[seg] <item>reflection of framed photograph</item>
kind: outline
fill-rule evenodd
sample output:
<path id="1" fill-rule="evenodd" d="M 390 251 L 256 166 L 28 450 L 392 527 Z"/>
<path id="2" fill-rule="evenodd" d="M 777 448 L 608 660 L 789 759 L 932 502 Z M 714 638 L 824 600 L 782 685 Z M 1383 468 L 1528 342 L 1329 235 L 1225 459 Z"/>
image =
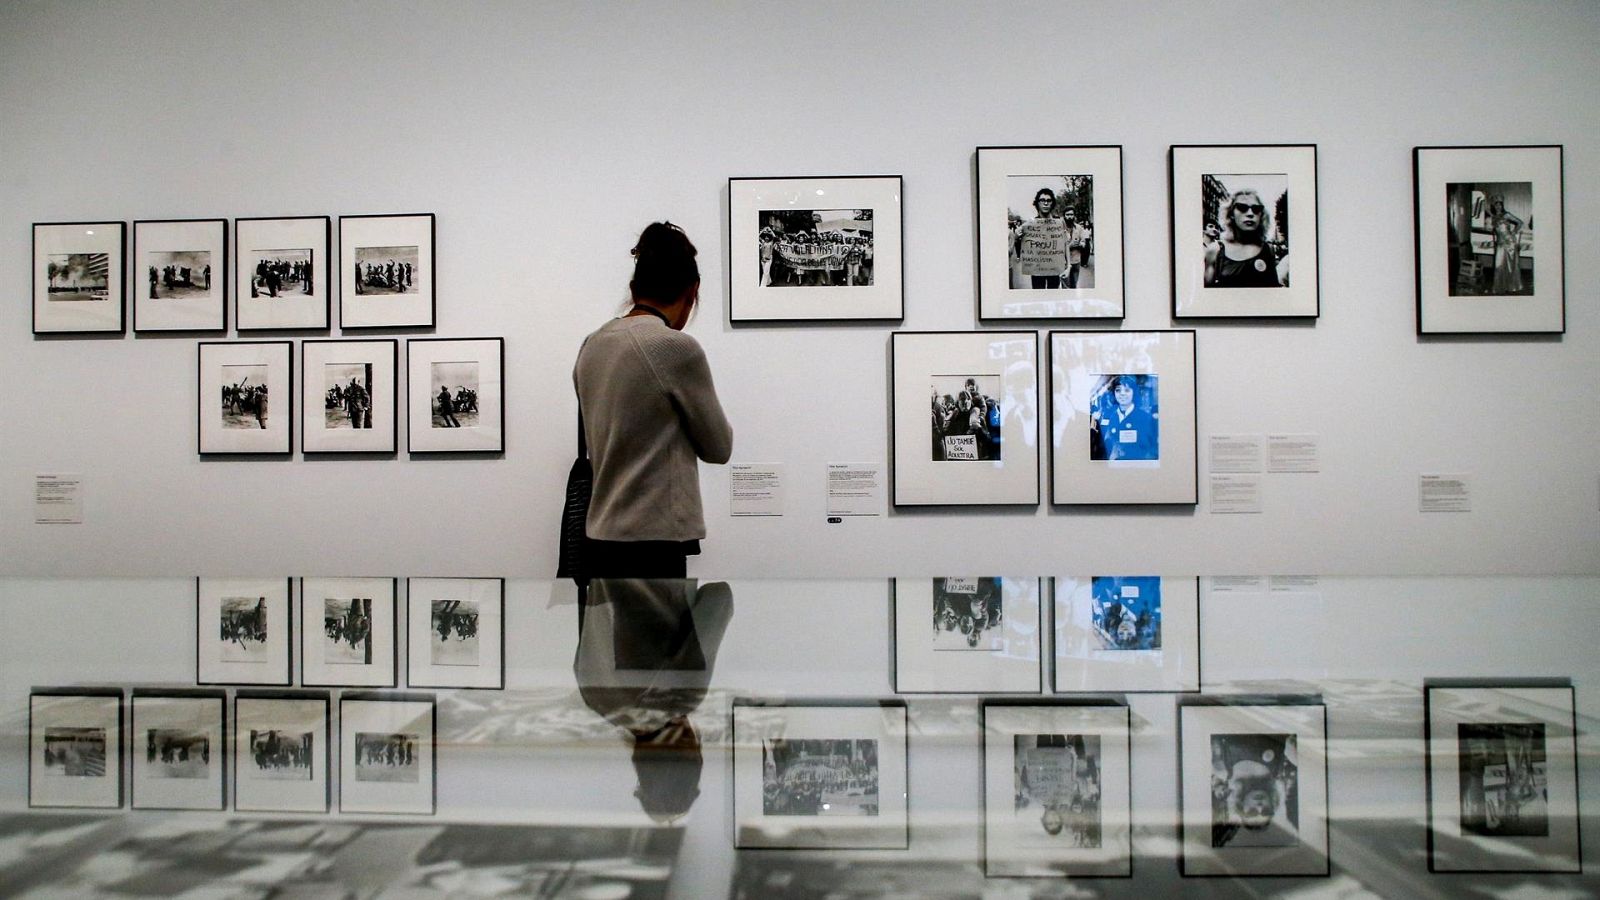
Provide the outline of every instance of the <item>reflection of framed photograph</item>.
<path id="1" fill-rule="evenodd" d="M 288 578 L 200 578 L 196 578 L 196 643 L 197 683 L 204 685 L 288 685 L 292 683 L 291 653 L 293 621 Z"/>
<path id="2" fill-rule="evenodd" d="M 1037 335 L 1032 332 L 894 332 L 891 336 L 893 499 L 894 505 L 1031 505 L 1039 503 L 1037 385 Z"/>
<path id="3" fill-rule="evenodd" d="M 123 711 L 121 690 L 112 689 L 66 688 L 59 689 L 35 688 L 29 696 L 29 807 L 120 808 L 122 804 L 123 743 L 122 734 Z"/>
<path id="4" fill-rule="evenodd" d="M 186 690 L 134 690 L 132 694 L 132 808 L 141 809 L 217 810 L 226 809 L 227 758 L 226 699 L 224 691 Z"/>
<path id="5" fill-rule="evenodd" d="M 894 685 L 896 693 L 1036 693 L 1042 691 L 1042 627 L 1040 578 L 977 577 L 895 578 L 893 584 Z"/>
<path id="6" fill-rule="evenodd" d="M 983 744 L 983 849 L 986 876 L 1081 877 L 1131 877 L 1131 718 L 1129 706 L 1104 702 L 1016 701 L 985 701 L 981 709 Z"/>
<path id="7" fill-rule="evenodd" d="M 840 848 L 906 849 L 910 840 L 907 807 L 907 716 L 905 704 L 895 701 L 861 704 L 830 703 L 771 705 L 736 699 L 732 708 L 735 848 L 835 849 Z"/>
<path id="8" fill-rule="evenodd" d="M 302 453 L 393 453 L 397 445 L 397 340 L 306 340 L 301 342 L 302 407 Z"/>
<path id="9" fill-rule="evenodd" d="M 901 176 L 844 176 L 823 178 L 731 178 L 729 182 L 729 310 L 731 322 L 850 320 L 899 320 L 903 318 L 902 185 Z"/>
<path id="10" fill-rule="evenodd" d="M 134 332 L 189 331 L 226 331 L 226 287 L 228 280 L 227 219 L 195 219 L 191 220 L 146 220 L 133 222 L 133 261 L 134 283 L 133 322 Z"/>
<path id="11" fill-rule="evenodd" d="M 435 812 L 437 767 L 436 718 L 435 698 L 430 694 L 382 694 L 348 691 L 340 697 L 340 812 L 431 815 Z"/>
<path id="12" fill-rule="evenodd" d="M 1563 146 L 1414 147 L 1413 155 L 1418 334 L 1501 333 L 1564 333 L 1564 199 Z"/>
<path id="13" fill-rule="evenodd" d="M 1326 707 L 1319 698 L 1289 696 L 1192 698 L 1179 705 L 1180 869 L 1184 876 L 1258 876 L 1327 875 L 1329 871 Z"/>
<path id="14" fill-rule="evenodd" d="M 1427 756 L 1429 870 L 1433 872 L 1581 872 L 1579 825 L 1575 701 L 1571 683 L 1535 680 L 1497 683 L 1469 680 L 1429 680 L 1425 685 Z"/>
<path id="15" fill-rule="evenodd" d="M 292 343 L 287 341 L 231 342 L 202 342 L 198 343 L 198 453 L 203 454 L 292 454 L 293 404 Z"/>
<path id="16" fill-rule="evenodd" d="M 301 661 L 301 683 L 309 686 L 392 687 L 396 685 L 397 659 L 395 578 L 327 577 L 305 577 L 300 580 Z"/>
<path id="17" fill-rule="evenodd" d="M 33 334 L 124 333 L 126 224 L 122 222 L 89 222 L 85 223 L 36 223 L 33 227 Z"/>
<path id="18" fill-rule="evenodd" d="M 1177 331 L 1112 332 L 1050 331 L 1051 502 L 1057 504 L 1196 504 L 1198 475 L 1195 332 Z"/>
<path id="19" fill-rule="evenodd" d="M 240 218 L 235 220 L 236 280 L 234 288 L 236 330 L 325 330 L 329 324 L 329 251 L 331 224 L 328 216 L 281 218 Z"/>
<path id="20" fill-rule="evenodd" d="M 1319 313 L 1317 160 L 1315 144 L 1273 145 L 1173 145 L 1169 152 L 1169 188 L 1174 318 L 1209 317 L 1315 318 Z"/>
<path id="21" fill-rule="evenodd" d="M 448 339 L 444 338 L 416 338 L 407 341 L 408 399 L 408 453 L 457 452 L 504 452 L 503 340 L 499 338 Z"/>
<path id="22" fill-rule="evenodd" d="M 1122 152 L 1120 146 L 1081 146 L 1073 147 L 978 147 L 977 152 L 978 251 L 980 275 L 979 319 L 1052 318 L 1120 319 L 1125 315 L 1122 212 Z"/>
<path id="23" fill-rule="evenodd" d="M 1107 574 L 1089 577 L 1058 577 L 1053 580 L 1054 690 L 1059 693 L 1096 692 L 1199 692 L 1201 682 L 1198 578 Z"/>
<path id="24" fill-rule="evenodd" d="M 435 324 L 435 217 L 432 213 L 352 216 L 339 217 L 341 329 L 391 327 L 429 328 Z"/>
<path id="25" fill-rule="evenodd" d="M 407 630 L 408 663 L 407 682 L 410 687 L 433 687 L 503 689 L 505 678 L 504 578 L 431 578 L 407 578 L 408 615 Z"/>
<path id="26" fill-rule="evenodd" d="M 330 804 L 330 703 L 328 694 L 320 692 L 276 692 L 239 690 L 235 698 L 235 738 L 233 743 L 234 807 L 239 811 L 326 813 Z"/>

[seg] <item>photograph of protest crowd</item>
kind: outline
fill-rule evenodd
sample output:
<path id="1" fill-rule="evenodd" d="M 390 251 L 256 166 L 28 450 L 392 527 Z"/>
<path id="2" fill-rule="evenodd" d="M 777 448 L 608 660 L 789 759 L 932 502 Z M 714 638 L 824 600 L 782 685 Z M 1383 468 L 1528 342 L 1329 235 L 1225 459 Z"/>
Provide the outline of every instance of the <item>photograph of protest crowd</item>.
<path id="1" fill-rule="evenodd" d="M 325 363 L 324 368 L 324 380 L 326 387 L 324 394 L 325 427 L 329 429 L 368 429 L 372 428 L 373 382 L 371 363 Z"/>
<path id="2" fill-rule="evenodd" d="M 310 781 L 313 776 L 313 757 L 314 733 L 307 731 L 290 731 L 279 729 L 251 729 L 249 736 L 249 763 L 241 774 L 249 779 L 272 781 Z"/>
<path id="3" fill-rule="evenodd" d="M 150 251 L 145 256 L 149 299 L 177 299 L 209 296 L 212 286 L 211 252 L 207 250 L 187 250 L 183 251 Z"/>
<path id="4" fill-rule="evenodd" d="M 1003 414 L 998 397 L 1000 393 L 1000 375 L 934 375 L 932 379 L 931 461 L 997 461 L 1001 459 L 1001 429 Z"/>
<path id="5" fill-rule="evenodd" d="M 263 429 L 267 428 L 268 412 L 267 365 L 252 364 L 248 365 L 222 365 L 221 409 L 222 427 L 226 429 Z"/>
<path id="6" fill-rule="evenodd" d="M 205 730 L 153 728 L 147 730 L 146 751 L 146 774 L 155 778 L 203 779 L 208 777 L 211 758 L 211 737 Z"/>
<path id="7" fill-rule="evenodd" d="M 418 755 L 419 734 L 414 733 L 388 733 L 358 732 L 355 736 L 355 776 L 357 781 L 415 783 L 419 782 L 420 762 Z"/>
<path id="8" fill-rule="evenodd" d="M 49 726 L 44 729 L 43 772 L 49 776 L 82 777 L 102 777 L 106 775 L 106 756 L 107 746 L 106 729 L 98 727 L 71 727 Z"/>
<path id="9" fill-rule="evenodd" d="M 768 739 L 762 741 L 763 777 L 763 813 L 769 815 L 810 816 L 878 816 L 878 743 L 877 739 Z"/>
<path id="10" fill-rule="evenodd" d="M 245 252 L 245 271 L 250 273 L 250 298 L 274 298 L 294 294 L 311 295 L 314 291 L 313 249 L 308 248 L 250 250 Z"/>
<path id="11" fill-rule="evenodd" d="M 230 596 L 221 598 L 220 617 L 221 659 L 228 662 L 265 662 L 267 658 L 268 622 L 267 602 L 265 597 Z"/>
<path id="12" fill-rule="evenodd" d="M 372 598 L 342 598 L 326 597 L 324 601 L 324 636 L 323 659 L 324 664 L 365 665 L 372 663 Z"/>
<path id="13" fill-rule="evenodd" d="M 417 271 L 419 264 L 419 249 L 417 245 L 395 246 L 356 247 L 353 268 L 355 294 L 362 295 L 400 294 L 414 291 L 417 278 L 422 274 Z"/>
<path id="14" fill-rule="evenodd" d="M 869 286 L 873 284 L 874 253 L 873 210 L 866 209 L 787 210 L 761 210 L 758 215 L 759 287 L 811 286 Z"/>
<path id="15" fill-rule="evenodd" d="M 1101 797 L 1101 739 L 1100 735 L 1068 734 L 1018 734 L 1013 737 L 1014 817 L 1016 821 L 1076 848 L 1100 848 L 1102 843 Z"/>
<path id="16" fill-rule="evenodd" d="M 1299 844 L 1299 814 L 1297 740 L 1296 734 L 1219 734 L 1211 735 L 1212 847 L 1291 847 Z"/>
<path id="17" fill-rule="evenodd" d="M 478 394 L 480 365 L 478 361 L 431 362 L 432 428 L 452 428 L 475 427 L 479 420 Z"/>
<path id="18" fill-rule="evenodd" d="M 1094 182 L 1092 174 L 1046 176 L 1016 175 L 1006 177 L 1007 211 L 1007 250 L 1011 289 L 1085 289 L 1095 287 L 1093 251 L 1094 227 Z"/>
<path id="19" fill-rule="evenodd" d="M 933 578 L 933 649 L 943 651 L 992 651 L 1000 648 L 1003 621 L 1001 579 L 997 577 Z"/>
<path id="20" fill-rule="evenodd" d="M 477 601 L 452 599 L 435 599 L 431 602 L 432 644 L 430 660 L 434 665 L 477 666 L 480 662 L 479 629 L 479 605 Z"/>

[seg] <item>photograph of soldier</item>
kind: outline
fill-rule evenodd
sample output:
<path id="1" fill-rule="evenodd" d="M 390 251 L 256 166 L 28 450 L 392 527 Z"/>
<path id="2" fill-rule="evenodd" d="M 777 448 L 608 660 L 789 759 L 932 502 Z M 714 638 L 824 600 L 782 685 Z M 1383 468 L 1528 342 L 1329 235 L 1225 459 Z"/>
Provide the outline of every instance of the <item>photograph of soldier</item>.
<path id="1" fill-rule="evenodd" d="M 475 361 L 460 362 L 431 362 L 432 428 L 476 427 L 479 420 L 478 394 L 479 384 L 479 363 Z"/>
<path id="2" fill-rule="evenodd" d="M 1461 828 L 1464 833 L 1494 837 L 1543 837 L 1549 835 L 1549 809 L 1546 770 L 1545 727 L 1543 723 L 1463 723 L 1458 726 L 1460 773 Z"/>
<path id="3" fill-rule="evenodd" d="M 207 250 L 187 251 L 149 251 L 146 255 L 148 299 L 172 299 L 207 296 L 211 291 L 211 253 Z"/>
<path id="4" fill-rule="evenodd" d="M 44 731 L 44 748 L 43 753 L 44 771 L 46 775 L 72 777 L 104 777 L 106 773 L 106 733 L 103 727 L 46 727 Z"/>
<path id="5" fill-rule="evenodd" d="M 1159 459 L 1159 411 L 1158 376 L 1145 374 L 1104 374 L 1099 376 L 1090 398 L 1090 459 L 1097 461 L 1154 461 Z"/>
<path id="6" fill-rule="evenodd" d="M 403 294 L 413 291 L 416 279 L 420 276 L 418 247 L 414 245 L 401 246 L 356 247 L 353 268 L 355 291 L 357 295 Z"/>
<path id="7" fill-rule="evenodd" d="M 243 263 L 246 272 L 250 273 L 250 296 L 273 298 L 291 294 L 308 295 L 314 293 L 314 279 L 313 250 L 309 248 L 251 250 L 245 253 Z"/>
<path id="8" fill-rule="evenodd" d="M 1019 822 L 1035 824 L 1047 835 L 1060 838 L 1071 847 L 1100 848 L 1102 841 L 1101 794 L 1101 737 L 1097 735 L 1059 734 L 1019 734 L 1014 736 L 1014 816 Z"/>
<path id="9" fill-rule="evenodd" d="M 1534 259 L 1532 182 L 1466 182 L 1447 184 L 1448 246 L 1449 296 L 1531 296 L 1534 292 Z"/>
<path id="10" fill-rule="evenodd" d="M 146 744 L 146 762 L 150 776 L 160 778 L 201 779 L 208 777 L 210 758 L 210 738 L 206 732 L 183 729 L 148 729 Z"/>
<path id="11" fill-rule="evenodd" d="M 358 732 L 355 736 L 355 776 L 357 781 L 415 783 L 419 782 L 420 762 L 418 755 L 418 735 L 413 733 L 384 733 Z"/>
<path id="12" fill-rule="evenodd" d="M 363 665 L 372 663 L 372 600 L 368 598 L 324 598 L 324 614 L 325 634 L 322 660 L 327 664 Z"/>
<path id="13" fill-rule="evenodd" d="M 1212 847 L 1283 847 L 1298 845 L 1298 784 L 1297 739 L 1294 734 L 1214 734 L 1211 738 Z"/>
<path id="14" fill-rule="evenodd" d="M 999 461 L 1001 457 L 1001 426 L 1004 414 L 997 396 L 1000 392 L 1000 375 L 934 375 L 931 386 L 931 461 Z"/>
<path id="15" fill-rule="evenodd" d="M 431 602 L 432 639 L 431 646 L 431 662 L 436 665 L 475 666 L 480 663 L 478 626 L 479 622 L 478 602 L 467 600 L 436 599 Z"/>
<path id="16" fill-rule="evenodd" d="M 310 732 L 251 729 L 249 739 L 250 760 L 242 775 L 253 780 L 286 781 L 310 781 L 313 775 L 313 748 L 314 734 Z"/>
<path id="17" fill-rule="evenodd" d="M 769 739 L 762 742 L 763 768 L 763 811 L 765 815 L 812 816 L 875 816 L 879 814 L 878 791 L 879 782 L 878 743 L 876 739 Z"/>
<path id="18" fill-rule="evenodd" d="M 325 427 L 329 429 L 368 429 L 372 428 L 373 384 L 371 363 L 327 363 L 324 367 L 325 399 Z"/>
<path id="19" fill-rule="evenodd" d="M 759 285 L 763 287 L 808 286 L 869 286 L 873 284 L 873 209 L 829 209 L 825 210 L 762 210 L 758 215 Z"/>
<path id="20" fill-rule="evenodd" d="M 110 265 L 108 253 L 73 253 L 69 254 L 48 254 L 46 267 L 48 300 L 56 302 L 101 301 L 109 299 L 108 285 Z"/>
<path id="21" fill-rule="evenodd" d="M 1155 650 L 1161 648 L 1161 580 L 1159 576 L 1096 576 L 1091 579 L 1093 631 L 1099 650 Z"/>
<path id="22" fill-rule="evenodd" d="M 221 602 L 219 619 L 220 623 L 221 657 L 224 661 L 247 662 L 265 662 L 267 658 L 266 642 L 268 637 L 267 606 L 265 597 L 224 597 Z"/>
<path id="23" fill-rule="evenodd" d="M 1203 174 L 1201 179 L 1205 277 L 1204 284 L 1207 288 L 1289 287 L 1288 175 L 1280 174 Z"/>
<path id="24" fill-rule="evenodd" d="M 996 577 L 978 577 L 958 578 L 933 578 L 933 650 L 968 651 L 973 650 L 990 651 L 1001 649 L 1002 641 L 1001 627 L 1003 622 L 1001 579 Z"/>
<path id="25" fill-rule="evenodd" d="M 228 429 L 266 429 L 268 420 L 268 396 L 267 381 L 268 369 L 266 365 L 252 364 L 248 365 L 223 365 L 221 396 L 222 427 Z"/>
<path id="26" fill-rule="evenodd" d="M 1007 250 L 1011 289 L 1082 289 L 1094 287 L 1093 231 L 1094 226 L 1093 175 L 1018 175 L 1007 177 Z"/>

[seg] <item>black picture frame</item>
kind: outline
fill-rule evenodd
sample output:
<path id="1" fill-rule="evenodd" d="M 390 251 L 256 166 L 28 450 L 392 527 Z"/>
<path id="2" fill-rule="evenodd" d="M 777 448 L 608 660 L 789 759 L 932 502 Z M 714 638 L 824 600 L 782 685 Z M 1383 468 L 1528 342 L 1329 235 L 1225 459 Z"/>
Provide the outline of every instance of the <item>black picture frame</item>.
<path id="1" fill-rule="evenodd" d="M 32 687 L 29 693 L 28 724 L 28 808 L 33 809 L 120 809 L 123 805 L 126 791 L 124 750 L 127 725 L 124 691 L 119 687 Z M 39 700 L 49 698 L 95 700 L 114 700 L 116 705 L 114 726 L 116 735 L 107 738 L 103 771 L 112 774 L 114 782 L 112 802 L 93 803 L 49 802 L 41 798 L 35 763 L 36 756 L 35 747 L 41 737 L 37 729 L 41 727 Z"/>
<path id="2" fill-rule="evenodd" d="M 229 781 L 230 734 L 228 724 L 226 692 L 222 690 L 193 688 L 133 688 L 130 699 L 130 744 L 132 752 L 133 777 L 131 781 L 130 807 L 134 809 L 218 811 L 226 810 Z M 216 747 L 206 747 L 207 758 L 216 757 L 219 768 L 214 801 L 202 805 L 155 801 L 140 802 L 140 769 L 140 700 L 168 700 L 215 704 L 215 720 L 208 719 L 208 723 L 214 722 L 218 738 Z M 146 763 L 155 749 L 145 743 Z M 185 776 L 174 781 L 188 781 L 193 776 Z M 156 787 L 150 784 L 147 794 Z"/>
<path id="3" fill-rule="evenodd" d="M 32 333 L 35 337 L 58 336 L 125 336 L 127 328 L 127 224 L 123 221 L 81 221 L 77 222 L 42 222 L 33 224 L 30 251 Z M 41 229 L 46 229 L 51 237 L 46 244 L 65 237 L 54 237 L 56 231 L 75 231 L 81 227 L 85 230 L 82 236 L 75 235 L 63 248 L 71 252 L 71 247 L 94 248 L 89 252 L 106 252 L 110 258 L 107 262 L 107 293 L 115 293 L 115 319 L 105 315 L 81 317 L 88 320 L 87 325 L 72 321 L 53 326 L 40 320 L 51 318 L 49 304 L 48 263 L 41 265 Z M 115 230 L 114 246 L 94 229 Z M 45 292 L 41 297 L 39 280 L 42 272 L 46 274 Z M 82 237 L 96 237 L 95 241 L 83 241 Z M 117 284 L 114 292 L 110 287 L 113 281 Z"/>
<path id="4" fill-rule="evenodd" d="M 317 339 L 308 338 L 300 341 L 300 369 L 305 396 L 300 397 L 301 424 L 301 454 L 308 456 L 373 456 L 388 457 L 396 454 L 398 445 L 399 391 L 399 341 L 393 338 Z M 325 429 L 315 429 L 304 419 L 320 408 L 311 404 L 309 395 L 315 385 L 311 368 L 316 360 L 308 359 L 319 347 L 358 346 L 388 347 L 386 382 L 378 370 L 372 376 L 375 384 L 386 384 L 388 399 L 386 415 L 373 415 L 373 408 L 369 407 L 366 418 L 372 423 L 364 431 L 387 432 L 387 440 L 370 442 L 376 446 L 368 446 L 355 440 L 359 435 L 347 440 L 338 435 L 324 435 Z M 375 370 L 383 367 L 382 350 L 372 355 L 370 364 Z M 387 429 L 379 427 L 386 419 Z"/>
<path id="5" fill-rule="evenodd" d="M 214 579 L 201 576 L 195 578 L 195 606 L 196 638 L 195 642 L 196 684 L 202 686 L 286 687 L 292 685 L 294 677 L 295 616 L 292 578 L 281 578 L 285 637 L 284 641 L 281 676 L 272 681 L 256 681 L 232 679 L 206 680 L 206 671 L 216 668 L 202 651 L 202 636 L 205 632 L 204 615 L 209 605 L 208 587 L 215 591 L 227 592 L 230 581 L 236 589 L 255 590 L 281 581 L 275 578 L 243 579 L 220 578 Z M 242 586 L 248 582 L 256 582 L 247 589 Z M 220 631 L 216 640 L 221 642 Z"/>
<path id="6" fill-rule="evenodd" d="M 411 455 L 456 454 L 496 455 L 505 453 L 505 339 L 501 337 L 419 337 L 406 340 L 407 418 L 407 453 Z M 481 422 L 486 411 L 493 411 L 489 421 L 470 429 L 475 433 L 464 437 L 450 437 L 436 433 L 433 424 L 433 394 L 431 388 L 431 370 L 421 369 L 437 361 L 428 358 L 432 349 L 446 344 L 492 345 L 492 351 L 485 353 L 481 347 L 473 361 L 479 364 L 480 383 L 474 399 Z M 469 430 L 465 428 L 437 428 L 438 433 L 457 434 Z M 484 363 L 492 364 L 493 378 L 482 378 Z"/>
<path id="7" fill-rule="evenodd" d="M 936 686 L 910 687 L 903 683 L 902 669 L 907 668 L 912 660 L 902 655 L 901 602 L 901 582 L 949 581 L 949 576 L 937 578 L 895 578 L 890 580 L 890 634 L 891 684 L 896 695 L 1008 695 L 1027 697 L 1041 694 L 1045 691 L 1044 660 L 1047 643 L 1044 630 L 1044 581 L 1043 577 L 974 576 L 972 580 L 994 579 L 1000 600 L 1006 599 L 1006 582 L 1032 582 L 1036 604 L 1033 617 L 1034 634 L 1033 685 L 1027 688 L 1007 687 L 998 680 L 961 688 L 949 687 L 937 673 L 932 676 L 941 683 Z M 970 667 L 966 660 L 978 657 L 987 657 L 1001 666 L 1017 657 L 992 655 L 995 651 L 958 651 L 936 654 L 935 663 L 947 661 L 954 666 Z M 1002 607 L 1003 622 L 1010 622 L 1009 603 Z M 1000 673 L 991 673 L 989 677 L 994 678 Z M 958 678 L 975 677 L 962 674 Z M 916 591 L 920 600 L 920 588 Z"/>
<path id="8" fill-rule="evenodd" d="M 300 684 L 307 688 L 359 688 L 367 690 L 398 687 L 399 671 L 399 652 L 398 579 L 392 576 L 319 578 L 302 576 L 299 580 L 300 584 L 298 600 L 301 614 L 299 634 Z M 319 632 L 307 623 L 315 622 L 307 608 L 310 597 L 305 584 L 309 581 L 362 581 L 387 582 L 388 632 L 387 649 L 389 677 L 373 682 L 316 678 L 311 668 L 312 653 L 307 645 L 318 638 Z M 378 635 L 369 631 L 369 639 L 378 641 Z M 327 667 L 331 672 L 350 667 Z"/>
<path id="9" fill-rule="evenodd" d="M 458 689 L 503 690 L 506 682 L 506 579 L 502 577 L 465 577 L 407 577 L 406 582 L 407 605 L 406 628 L 406 685 L 408 689 Z M 490 666 L 435 665 L 422 661 L 417 643 L 420 634 L 432 634 L 431 602 L 434 598 L 423 593 L 417 585 L 422 582 L 461 582 L 460 589 L 471 591 L 492 590 L 490 601 L 493 605 L 496 637 L 491 643 L 498 658 L 497 664 Z M 470 672 L 489 672 L 493 678 L 468 679 L 428 678 L 423 674 L 434 669 L 444 669 L 440 674 L 466 675 Z M 418 608 L 419 600 L 430 603 L 430 610 L 421 612 Z"/>
<path id="10" fill-rule="evenodd" d="M 201 457 L 267 458 L 292 456 L 294 451 L 295 389 L 293 341 L 234 341 L 197 341 L 196 450 Z M 226 381 L 207 370 L 208 362 L 213 366 L 256 365 L 269 367 L 266 417 L 256 416 L 260 429 L 237 426 L 224 427 L 223 391 Z M 274 365 L 282 368 L 277 391 L 273 390 L 271 369 Z M 271 400 L 274 395 L 287 398 L 275 404 Z M 266 422 L 284 422 L 281 430 Z"/>
<path id="11" fill-rule="evenodd" d="M 437 812 L 438 768 L 438 716 L 436 695 L 429 693 L 407 692 L 343 691 L 339 696 L 340 750 L 339 759 L 340 785 L 338 809 L 339 813 L 358 813 L 378 815 L 433 815 Z M 425 810 L 415 804 L 407 808 L 403 803 L 396 803 L 394 808 L 383 808 L 374 803 L 362 803 L 359 798 L 352 797 L 362 781 L 356 771 L 346 771 L 346 737 L 350 739 L 353 760 L 356 734 L 351 731 L 360 724 L 347 710 L 348 705 L 357 703 L 381 704 L 388 705 L 415 704 L 427 706 L 428 748 L 428 777 L 427 806 Z"/>
<path id="12" fill-rule="evenodd" d="M 216 325 L 174 324 L 151 324 L 151 319 L 157 318 L 152 309 L 145 317 L 145 322 L 141 325 L 140 310 L 152 299 L 142 296 L 136 287 L 132 304 L 132 321 L 134 334 L 179 336 L 202 334 L 225 334 L 229 326 L 228 312 L 232 271 L 229 220 L 225 218 L 137 219 L 133 224 L 131 270 L 136 276 L 141 266 L 141 231 L 158 226 L 213 226 L 217 232 L 214 238 L 220 264 L 220 282 L 214 270 L 206 290 L 217 287 L 215 302 Z M 150 284 L 154 289 L 154 283 L 136 277 L 129 280 L 133 284 Z M 214 301 L 206 300 L 204 304 L 188 304 L 197 307 L 211 307 Z"/>
<path id="13" fill-rule="evenodd" d="M 340 215 L 338 219 L 338 258 L 340 262 L 340 306 L 339 323 L 341 332 L 378 332 L 386 330 L 432 329 L 437 321 L 437 230 L 436 215 L 430 212 Z M 425 269 L 427 295 L 426 316 L 412 314 L 387 320 L 346 314 L 347 308 L 357 305 L 356 298 L 361 296 L 354 279 L 347 285 L 345 277 L 356 262 L 353 255 L 347 261 L 345 249 L 359 249 L 349 244 L 353 237 L 347 237 L 346 223 L 370 222 L 402 219 L 427 220 L 427 256 L 422 258 L 420 243 L 417 267 Z"/>
<path id="14" fill-rule="evenodd" d="M 232 756 L 233 772 L 232 794 L 234 810 L 241 812 L 327 813 L 331 809 L 333 784 L 333 748 L 336 738 L 332 722 L 332 700 L 329 691 L 308 690 L 240 689 L 234 692 L 233 702 L 235 738 L 228 750 L 228 755 Z M 320 703 L 322 707 L 322 746 L 320 754 L 313 748 L 312 754 L 313 766 L 319 758 L 321 763 L 322 799 L 320 807 L 287 805 L 272 807 L 241 804 L 239 782 L 245 763 L 239 756 L 245 748 L 247 731 L 244 718 L 239 709 L 241 702 L 267 702 Z M 312 781 L 316 781 L 314 771 Z"/>
<path id="15" fill-rule="evenodd" d="M 1131 878 L 1133 873 L 1132 727 L 1131 708 L 1127 703 L 1112 696 L 1080 696 L 1074 697 L 1000 698 L 984 699 L 980 705 L 979 731 L 980 737 L 980 865 L 986 877 L 1027 878 L 1042 877 L 1101 878 Z M 1121 795 L 1127 816 L 1121 831 L 1127 842 L 1123 872 L 1106 871 L 1108 867 L 1071 869 L 1064 863 L 1057 872 L 997 873 L 993 871 L 990 843 L 989 800 L 990 791 L 989 766 L 990 731 L 989 726 L 990 711 L 996 709 L 1075 709 L 1118 710 L 1122 712 L 1122 734 L 1124 741 L 1121 747 L 1127 777 L 1123 779 Z M 1102 798 L 1100 811 L 1103 821 L 1107 806 Z M 1100 786 L 1103 799 L 1108 793 L 1104 782 Z M 1101 778 L 1105 778 L 1104 760 L 1102 759 Z M 1014 796 L 1014 791 L 1006 791 L 1006 796 Z"/>
<path id="16" fill-rule="evenodd" d="M 234 269 L 236 281 L 232 288 L 235 330 L 241 336 L 248 332 L 313 332 L 326 331 L 330 328 L 332 290 L 330 252 L 332 237 L 332 221 L 329 215 L 307 215 L 303 216 L 240 217 L 233 219 L 234 235 Z M 241 229 L 251 230 L 271 225 L 286 228 L 289 223 L 312 223 L 321 222 L 321 234 L 317 244 L 310 248 L 314 254 L 320 245 L 322 260 L 320 265 L 321 291 L 320 303 L 315 302 L 300 304 L 300 309 L 281 311 L 270 316 L 256 311 L 253 304 L 245 304 L 246 299 L 257 299 L 256 292 L 248 289 L 254 281 L 243 255 L 257 247 L 255 240 L 247 241 L 241 236 Z M 314 278 L 319 267 L 314 257 L 311 263 Z M 317 292 L 314 279 L 310 293 L 315 301 Z M 308 232 L 316 231 L 313 223 Z"/>

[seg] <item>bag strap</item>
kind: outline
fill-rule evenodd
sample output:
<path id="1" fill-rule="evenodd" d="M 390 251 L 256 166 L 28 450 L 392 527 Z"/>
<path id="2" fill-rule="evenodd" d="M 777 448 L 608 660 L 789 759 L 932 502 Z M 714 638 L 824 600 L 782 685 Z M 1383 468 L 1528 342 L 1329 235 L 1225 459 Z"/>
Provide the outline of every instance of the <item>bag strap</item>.
<path id="1" fill-rule="evenodd" d="M 578 458 L 587 458 L 588 455 L 582 408 L 580 399 L 577 420 Z"/>

